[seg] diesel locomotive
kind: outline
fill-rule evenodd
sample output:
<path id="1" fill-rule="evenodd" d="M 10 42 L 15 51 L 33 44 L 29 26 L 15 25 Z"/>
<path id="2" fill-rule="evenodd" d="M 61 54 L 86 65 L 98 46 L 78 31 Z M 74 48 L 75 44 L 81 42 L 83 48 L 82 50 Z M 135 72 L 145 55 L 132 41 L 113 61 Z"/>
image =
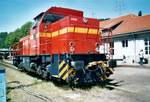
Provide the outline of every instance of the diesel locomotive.
<path id="1" fill-rule="evenodd" d="M 46 11 L 41 13 L 34 18 L 34 24 L 29 34 L 21 39 L 18 44 L 14 48 L 14 53 L 13 64 L 20 69 L 35 73 L 35 74 L 39 75 L 43 78 L 48 78 L 50 79 L 55 78 L 63 80 L 68 83 L 81 84 L 96 83 L 101 82 L 107 79 L 113 73 L 113 69 L 107 65 L 107 60 L 105 54 L 100 54 L 99 47 L 101 43 L 101 32 L 99 26 L 99 20 L 92 18 L 87 18 L 83 16 L 83 11 L 76 10 L 67 8 L 57 7 L 51 7 Z"/>

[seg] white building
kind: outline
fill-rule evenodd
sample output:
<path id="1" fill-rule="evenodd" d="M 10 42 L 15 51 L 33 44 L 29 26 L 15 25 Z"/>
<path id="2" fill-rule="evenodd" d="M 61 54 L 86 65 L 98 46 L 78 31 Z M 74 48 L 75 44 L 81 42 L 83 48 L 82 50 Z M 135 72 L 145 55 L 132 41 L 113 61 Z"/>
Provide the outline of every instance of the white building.
<path id="1" fill-rule="evenodd" d="M 137 16 L 132 14 L 124 16 L 122 16 L 117 18 L 104 21 L 100 22 L 101 28 L 103 28 L 102 33 L 102 35 L 107 35 L 111 28 L 113 39 L 112 38 L 113 44 L 113 59 L 123 59 L 123 56 L 127 57 L 126 58 L 126 63 L 128 64 L 137 63 L 139 60 L 139 55 L 138 55 L 141 49 L 143 49 L 144 53 L 144 57 L 148 59 L 148 63 L 150 64 L 150 15 L 141 16 Z M 105 41 L 105 46 L 101 46 L 101 52 L 106 53 L 108 53 L 109 47 L 109 43 L 108 45 Z"/>

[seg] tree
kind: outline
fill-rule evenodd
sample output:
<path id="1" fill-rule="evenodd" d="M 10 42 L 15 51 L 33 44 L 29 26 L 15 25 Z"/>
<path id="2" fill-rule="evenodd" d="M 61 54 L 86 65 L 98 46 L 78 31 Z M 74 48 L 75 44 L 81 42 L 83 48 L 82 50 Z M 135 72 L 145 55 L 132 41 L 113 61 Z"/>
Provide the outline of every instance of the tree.
<path id="1" fill-rule="evenodd" d="M 19 28 L 14 31 L 15 32 L 10 32 L 6 38 L 5 43 L 6 45 L 10 47 L 11 46 L 17 44 L 21 38 L 29 34 L 31 26 L 32 26 L 32 22 L 28 22 L 26 23 Z"/>
<path id="2" fill-rule="evenodd" d="M 7 47 L 5 43 L 4 42 L 8 34 L 7 32 L 1 32 L 0 35 L 0 48 L 6 48 Z"/>
<path id="3" fill-rule="evenodd" d="M 29 22 L 25 23 L 23 26 L 22 25 L 20 29 L 22 34 L 20 36 L 21 38 L 29 34 L 30 33 L 30 29 L 31 29 L 33 23 L 32 22 Z"/>
<path id="4" fill-rule="evenodd" d="M 139 11 L 138 14 L 138 16 L 142 16 L 142 11 Z"/>

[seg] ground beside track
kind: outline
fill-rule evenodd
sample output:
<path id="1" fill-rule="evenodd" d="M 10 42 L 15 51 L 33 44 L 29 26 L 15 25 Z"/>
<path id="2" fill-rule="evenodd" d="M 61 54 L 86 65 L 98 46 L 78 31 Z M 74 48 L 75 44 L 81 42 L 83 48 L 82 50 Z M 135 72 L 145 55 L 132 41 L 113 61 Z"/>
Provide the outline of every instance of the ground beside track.
<path id="1" fill-rule="evenodd" d="M 109 78 L 113 80 L 111 81 L 110 81 L 109 85 L 108 85 L 103 88 L 99 86 L 95 86 L 84 89 L 75 88 L 74 90 L 65 85 L 61 85 L 55 84 L 52 82 L 48 82 L 38 79 L 37 78 L 22 72 L 8 68 L 8 66 L 0 65 L 2 66 L 6 69 L 6 73 L 8 85 L 8 101 L 11 102 L 71 102 L 121 102 L 150 102 L 150 86 L 149 88 L 150 82 L 150 70 L 149 68 L 145 68 L 139 67 L 138 68 L 134 67 L 135 68 L 129 67 L 121 67 L 115 68 L 115 73 Z"/>

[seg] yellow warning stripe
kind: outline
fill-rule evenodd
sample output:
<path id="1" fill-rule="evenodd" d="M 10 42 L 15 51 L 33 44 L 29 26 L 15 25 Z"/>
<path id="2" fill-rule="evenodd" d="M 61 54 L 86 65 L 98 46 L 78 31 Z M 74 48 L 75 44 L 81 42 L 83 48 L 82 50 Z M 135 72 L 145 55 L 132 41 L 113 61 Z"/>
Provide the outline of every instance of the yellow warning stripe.
<path id="1" fill-rule="evenodd" d="M 58 36 L 58 31 L 54 31 L 56 32 L 52 32 L 52 37 Z"/>
<path id="2" fill-rule="evenodd" d="M 63 78 L 61 79 L 66 80 L 70 74 L 73 70 L 72 67 L 63 77 Z"/>
<path id="3" fill-rule="evenodd" d="M 68 28 L 68 32 L 74 32 L 74 28 L 76 27 L 66 27 Z"/>
<path id="4" fill-rule="evenodd" d="M 52 33 L 42 32 L 41 31 L 39 35 L 41 36 L 39 37 L 51 37 L 52 35 Z"/>
<path id="5" fill-rule="evenodd" d="M 102 78 L 104 80 L 105 80 L 109 78 L 105 75 L 103 75 Z"/>
<path id="6" fill-rule="evenodd" d="M 64 60 L 62 61 L 61 62 L 59 65 L 59 75 L 58 73 L 59 78 L 63 78 L 61 79 L 66 80 L 72 72 L 73 75 L 74 69 L 71 67 L 66 63 L 65 62 Z"/>
<path id="7" fill-rule="evenodd" d="M 67 33 L 67 29 L 69 28 L 65 27 L 67 28 L 64 28 L 60 30 L 59 31 L 60 36 L 62 34 L 63 34 Z"/>
<path id="8" fill-rule="evenodd" d="M 39 36 L 40 34 L 40 37 L 55 37 L 63 34 L 70 33 L 74 33 L 72 32 L 84 34 L 97 35 L 98 33 L 98 29 L 91 28 L 87 29 L 89 28 L 79 27 L 66 27 L 64 28 L 63 28 L 59 30 L 55 31 L 51 33 L 47 32 L 40 32 Z"/>
<path id="9" fill-rule="evenodd" d="M 110 68 L 108 68 L 111 73 L 113 73 L 113 69 L 109 67 Z"/>
<path id="10" fill-rule="evenodd" d="M 59 70 L 65 63 L 65 61 L 62 61 L 59 65 Z"/>
<path id="11" fill-rule="evenodd" d="M 78 33 L 87 34 L 88 28 L 75 27 L 75 33 Z"/>
<path id="12" fill-rule="evenodd" d="M 63 76 L 62 75 L 69 67 L 68 63 L 62 70 L 59 74 L 59 76 Z"/>
<path id="13" fill-rule="evenodd" d="M 88 34 L 97 34 L 98 32 L 98 30 L 96 29 L 89 29 Z"/>

